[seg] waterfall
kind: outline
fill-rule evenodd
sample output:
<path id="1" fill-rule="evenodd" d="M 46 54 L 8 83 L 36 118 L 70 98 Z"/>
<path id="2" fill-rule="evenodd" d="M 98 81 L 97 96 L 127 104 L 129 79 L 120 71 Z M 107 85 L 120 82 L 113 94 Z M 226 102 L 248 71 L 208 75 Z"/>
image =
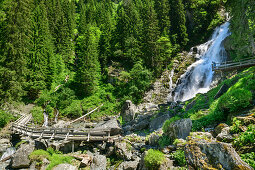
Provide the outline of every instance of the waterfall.
<path id="1" fill-rule="evenodd" d="M 198 46 L 197 51 L 196 57 L 198 60 L 190 66 L 189 66 L 187 70 L 180 78 L 177 83 L 176 87 L 173 91 L 168 100 L 181 101 L 185 101 L 190 99 L 194 97 L 199 93 L 205 93 L 209 91 L 213 78 L 212 64 L 213 62 L 217 63 L 222 62 L 226 60 L 226 54 L 225 50 L 223 46 L 223 41 L 226 37 L 230 35 L 229 28 L 229 22 L 226 23 L 216 28 L 210 40 L 207 42 Z"/>
<path id="2" fill-rule="evenodd" d="M 44 114 L 44 122 L 43 127 L 47 127 L 48 125 L 48 115 L 44 109 L 43 116 Z"/>
<path id="3" fill-rule="evenodd" d="M 7 149 L 3 154 L 0 159 L 0 161 L 3 160 L 8 157 L 14 154 L 16 151 L 15 147 L 9 147 L 11 148 L 7 148 Z"/>

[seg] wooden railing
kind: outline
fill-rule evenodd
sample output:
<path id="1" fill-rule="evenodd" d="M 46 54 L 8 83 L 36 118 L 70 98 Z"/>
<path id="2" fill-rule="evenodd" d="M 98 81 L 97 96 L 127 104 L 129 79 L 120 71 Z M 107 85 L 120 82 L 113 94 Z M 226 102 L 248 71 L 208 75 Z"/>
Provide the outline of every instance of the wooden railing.
<path id="1" fill-rule="evenodd" d="M 16 133 L 31 137 L 33 139 L 39 139 L 37 140 L 46 139 L 56 140 L 77 141 L 107 141 L 114 140 L 118 139 L 118 135 L 114 136 L 111 136 L 110 130 L 102 129 L 85 129 L 82 131 L 76 131 L 75 129 L 69 128 L 34 128 L 17 124 L 13 124 L 12 127 L 12 131 Z"/>
<path id="2" fill-rule="evenodd" d="M 237 61 L 228 61 L 220 63 L 212 63 L 212 70 L 215 71 L 228 70 L 241 68 L 253 66 L 255 65 L 255 59 L 253 56 L 252 58 L 248 58 Z"/>

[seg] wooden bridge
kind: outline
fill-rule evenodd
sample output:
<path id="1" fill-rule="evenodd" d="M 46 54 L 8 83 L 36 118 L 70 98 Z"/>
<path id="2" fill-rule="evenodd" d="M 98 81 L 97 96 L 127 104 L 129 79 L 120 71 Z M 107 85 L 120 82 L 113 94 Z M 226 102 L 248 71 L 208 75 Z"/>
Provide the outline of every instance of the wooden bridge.
<path id="1" fill-rule="evenodd" d="M 110 130 L 105 129 L 101 129 L 85 128 L 81 131 L 78 131 L 72 128 L 55 128 L 39 127 L 41 128 L 29 127 L 27 124 L 31 121 L 32 117 L 31 113 L 28 115 L 24 115 L 22 116 L 12 124 L 12 132 L 18 134 L 29 137 L 36 140 L 46 139 L 51 140 L 75 141 L 85 141 L 89 142 L 98 141 L 109 141 L 107 142 L 113 141 L 119 139 L 119 135 L 112 135 Z"/>
<path id="2" fill-rule="evenodd" d="M 248 58 L 237 61 L 228 61 L 220 63 L 212 63 L 212 70 L 215 71 L 219 71 L 228 70 L 237 69 L 253 66 L 255 65 L 255 59 L 253 56 L 252 58 Z"/>

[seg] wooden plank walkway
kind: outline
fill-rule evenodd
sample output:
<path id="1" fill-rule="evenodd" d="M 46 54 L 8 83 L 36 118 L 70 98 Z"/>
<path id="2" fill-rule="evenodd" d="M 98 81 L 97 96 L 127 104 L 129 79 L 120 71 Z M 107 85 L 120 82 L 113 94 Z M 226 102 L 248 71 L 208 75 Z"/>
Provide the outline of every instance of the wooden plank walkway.
<path id="1" fill-rule="evenodd" d="M 227 70 L 238 69 L 248 67 L 254 66 L 255 64 L 255 59 L 254 57 L 252 58 L 248 58 L 237 61 L 228 61 L 220 63 L 212 63 L 212 70 L 215 71 L 220 71 Z"/>
<path id="2" fill-rule="evenodd" d="M 109 130 L 104 129 L 100 129 L 84 128 L 84 130 L 80 131 L 70 128 L 45 128 L 39 127 L 41 128 L 28 127 L 27 125 L 32 118 L 32 115 L 27 115 L 21 117 L 12 124 L 12 132 L 15 133 L 25 136 L 27 136 L 33 139 L 41 140 L 42 139 L 58 140 L 71 141 L 85 141 L 89 142 L 96 141 L 113 141 L 119 139 L 119 135 L 112 136 Z"/>

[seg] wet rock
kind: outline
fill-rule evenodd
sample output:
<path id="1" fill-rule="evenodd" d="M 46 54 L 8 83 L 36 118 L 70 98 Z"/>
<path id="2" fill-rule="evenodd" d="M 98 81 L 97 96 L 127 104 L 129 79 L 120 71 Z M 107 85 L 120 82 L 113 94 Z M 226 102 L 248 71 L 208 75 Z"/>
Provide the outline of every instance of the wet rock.
<path id="1" fill-rule="evenodd" d="M 11 164 L 12 169 L 13 168 L 28 168 L 30 165 L 30 161 L 28 157 L 30 153 L 32 153 L 34 150 L 34 146 L 31 144 L 22 144 L 20 147 L 13 156 Z"/>
<path id="2" fill-rule="evenodd" d="M 64 164 L 60 164 L 53 168 L 53 170 L 78 170 L 78 168 L 72 165 L 65 163 Z"/>
<path id="3" fill-rule="evenodd" d="M 127 162 L 123 162 L 119 165 L 118 170 L 136 170 L 138 166 L 139 162 L 137 161 L 125 161 Z"/>
<path id="4" fill-rule="evenodd" d="M 128 122 L 134 119 L 137 108 L 136 107 L 132 102 L 133 101 L 127 100 L 124 104 L 122 109 L 121 114 L 122 117 L 125 122 Z"/>
<path id="5" fill-rule="evenodd" d="M 192 133 L 188 138 L 188 142 L 185 146 L 184 150 L 185 152 L 185 156 L 190 169 L 223 169 L 223 168 L 228 170 L 235 169 L 248 169 L 246 170 L 252 169 L 248 164 L 241 160 L 241 159 L 232 146 L 229 144 L 215 141 L 212 135 L 208 135 L 211 133 L 205 133 L 202 132 L 198 133 Z"/>
<path id="6" fill-rule="evenodd" d="M 111 135 L 117 135 L 121 133 L 122 129 L 117 119 L 115 118 L 113 119 L 112 119 L 108 121 L 97 124 L 94 129 L 101 129 L 110 130 Z"/>
<path id="7" fill-rule="evenodd" d="M 120 142 L 115 142 L 115 149 L 116 155 L 120 158 L 124 160 L 130 161 L 132 158 L 132 148 L 131 144 L 128 143 L 124 141 Z"/>
<path id="8" fill-rule="evenodd" d="M 90 169 L 93 170 L 106 170 L 107 162 L 107 160 L 105 156 L 101 155 L 95 155 L 93 158 L 92 165 L 91 163 Z"/>
<path id="9" fill-rule="evenodd" d="M 132 131 L 133 129 L 134 128 L 130 125 L 125 126 L 123 127 L 123 131 L 128 132 L 128 131 Z"/>
<path id="10" fill-rule="evenodd" d="M 157 117 L 151 121 L 149 126 L 150 128 L 151 133 L 152 131 L 159 130 L 161 128 L 162 128 L 163 125 L 166 120 L 170 118 L 171 117 L 167 114 L 164 114 L 162 115 L 158 117 Z"/>
<path id="11" fill-rule="evenodd" d="M 177 120 L 176 122 L 171 123 L 167 130 L 167 135 L 170 137 L 168 138 L 175 139 L 181 139 L 179 138 L 185 139 L 190 133 L 192 126 L 192 122 L 190 118 L 186 119 Z"/>
<path id="12" fill-rule="evenodd" d="M 243 117 L 239 116 L 235 118 L 243 123 L 241 124 L 245 124 L 243 125 L 247 126 L 251 124 L 255 124 L 255 117 L 254 117 L 251 115 Z"/>
<path id="13" fill-rule="evenodd" d="M 225 84 L 224 83 L 214 97 L 214 99 L 216 99 L 223 95 L 226 91 L 227 93 L 227 91 L 229 88 L 229 86 Z"/>

